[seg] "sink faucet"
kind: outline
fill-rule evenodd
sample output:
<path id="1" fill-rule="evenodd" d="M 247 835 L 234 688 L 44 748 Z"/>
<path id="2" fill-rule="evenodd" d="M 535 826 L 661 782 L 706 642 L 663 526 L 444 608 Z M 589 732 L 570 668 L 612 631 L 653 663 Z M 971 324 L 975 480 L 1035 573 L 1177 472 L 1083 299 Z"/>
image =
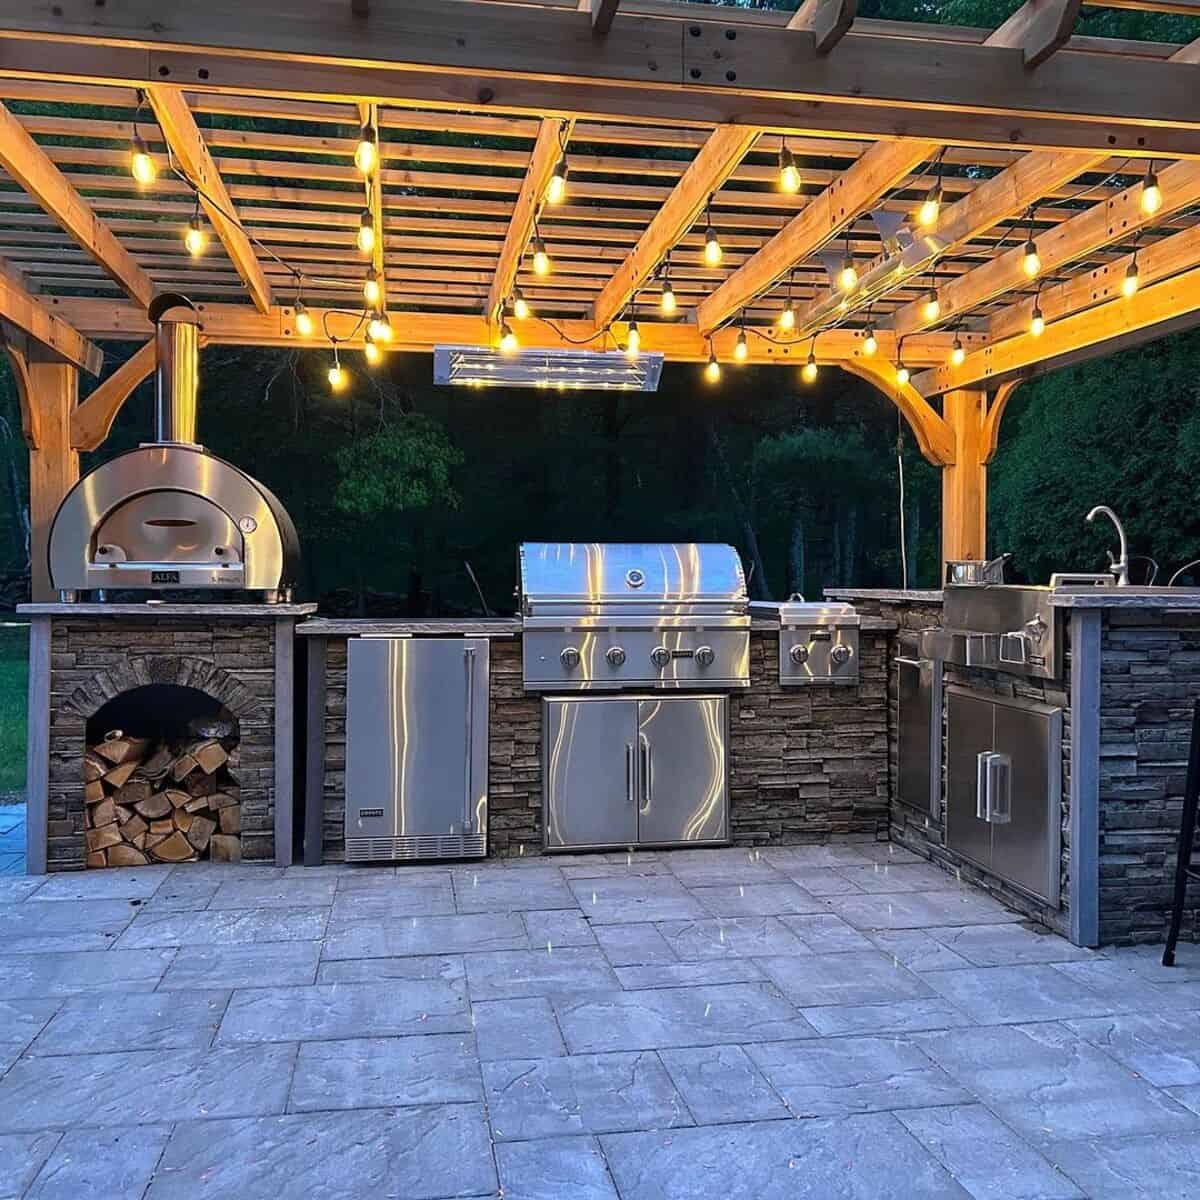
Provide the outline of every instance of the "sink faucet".
<path id="1" fill-rule="evenodd" d="M 1130 585 L 1128 569 L 1129 563 L 1126 534 L 1122 524 L 1116 513 L 1107 505 L 1097 505 L 1091 509 L 1085 518 L 1090 524 L 1099 514 L 1108 517 L 1115 526 L 1119 539 L 1120 557 L 1114 561 L 1111 551 L 1108 554 L 1111 572 L 1114 576 L 1118 587 L 1126 587 Z"/>

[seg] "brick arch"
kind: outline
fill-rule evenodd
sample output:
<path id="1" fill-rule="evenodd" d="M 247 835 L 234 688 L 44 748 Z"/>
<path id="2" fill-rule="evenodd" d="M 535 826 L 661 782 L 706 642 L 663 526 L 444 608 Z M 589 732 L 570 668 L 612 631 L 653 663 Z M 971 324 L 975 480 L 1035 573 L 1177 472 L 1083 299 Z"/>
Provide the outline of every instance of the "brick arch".
<path id="1" fill-rule="evenodd" d="M 242 682 L 210 661 L 199 657 L 180 655 L 133 656 L 94 674 L 72 692 L 68 706 L 86 721 L 105 704 L 121 694 L 144 686 L 171 685 L 198 690 L 223 704 L 240 720 L 258 706 L 258 698 Z"/>

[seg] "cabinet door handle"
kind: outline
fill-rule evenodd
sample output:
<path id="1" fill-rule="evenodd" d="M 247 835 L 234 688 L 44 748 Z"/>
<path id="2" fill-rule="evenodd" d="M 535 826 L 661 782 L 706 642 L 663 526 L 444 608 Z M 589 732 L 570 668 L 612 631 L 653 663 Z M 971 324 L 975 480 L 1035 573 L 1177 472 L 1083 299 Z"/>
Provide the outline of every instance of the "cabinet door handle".
<path id="1" fill-rule="evenodd" d="M 641 756 L 641 785 L 643 805 L 641 812 L 648 813 L 652 797 L 652 754 L 649 739 L 645 734 L 640 734 Z"/>
<path id="2" fill-rule="evenodd" d="M 994 824 L 1006 824 L 1011 822 L 1011 756 L 994 751 L 988 757 L 987 769 L 988 785 L 988 820 Z"/>
<path id="3" fill-rule="evenodd" d="M 992 755 L 990 751 L 979 752 L 977 759 L 977 819 L 985 821 L 990 820 L 989 809 L 989 798 L 988 794 L 989 786 L 988 761 Z"/>
<path id="4" fill-rule="evenodd" d="M 464 770 L 465 808 L 463 823 L 463 833 L 471 833 L 473 828 L 473 810 L 474 796 L 473 763 L 475 708 L 475 659 L 476 651 L 474 647 L 464 647 L 465 676 L 466 742 L 465 766 Z"/>
<path id="5" fill-rule="evenodd" d="M 634 781 L 635 769 L 635 746 L 631 743 L 627 743 L 625 747 L 626 753 L 626 798 L 629 805 L 635 805 Z"/>

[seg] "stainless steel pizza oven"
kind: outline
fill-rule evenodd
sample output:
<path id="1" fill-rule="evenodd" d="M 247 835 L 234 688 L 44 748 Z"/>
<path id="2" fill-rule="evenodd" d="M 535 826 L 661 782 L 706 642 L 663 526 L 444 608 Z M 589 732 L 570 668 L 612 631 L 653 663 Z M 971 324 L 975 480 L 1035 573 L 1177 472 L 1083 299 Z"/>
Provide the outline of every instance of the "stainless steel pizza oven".
<path id="1" fill-rule="evenodd" d="M 65 601 L 78 599 L 82 593 L 124 590 L 218 589 L 252 591 L 271 601 L 287 599 L 297 578 L 300 548 L 292 521 L 276 497 L 267 488 L 234 466 L 210 454 L 195 442 L 198 371 L 198 316 L 184 296 L 163 293 L 151 305 L 150 314 L 156 325 L 157 370 L 156 375 L 155 439 L 98 467 L 74 485 L 56 513 L 49 539 L 50 580 Z"/>
<path id="2" fill-rule="evenodd" d="M 528 691 L 645 688 L 724 690 L 749 686 L 749 622 L 747 592 L 740 559 L 732 546 L 711 544 L 525 543 L 520 550 L 520 564 L 524 686 Z"/>

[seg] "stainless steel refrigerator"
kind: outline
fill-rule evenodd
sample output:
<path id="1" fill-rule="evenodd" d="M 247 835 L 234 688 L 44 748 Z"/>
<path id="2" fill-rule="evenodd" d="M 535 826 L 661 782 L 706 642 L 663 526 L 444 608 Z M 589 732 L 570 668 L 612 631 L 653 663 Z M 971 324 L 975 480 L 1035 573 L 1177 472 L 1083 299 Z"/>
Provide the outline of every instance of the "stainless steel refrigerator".
<path id="1" fill-rule="evenodd" d="M 487 639 L 363 637 L 348 641 L 345 851 L 348 862 L 485 856 L 487 847 L 489 655 Z"/>

